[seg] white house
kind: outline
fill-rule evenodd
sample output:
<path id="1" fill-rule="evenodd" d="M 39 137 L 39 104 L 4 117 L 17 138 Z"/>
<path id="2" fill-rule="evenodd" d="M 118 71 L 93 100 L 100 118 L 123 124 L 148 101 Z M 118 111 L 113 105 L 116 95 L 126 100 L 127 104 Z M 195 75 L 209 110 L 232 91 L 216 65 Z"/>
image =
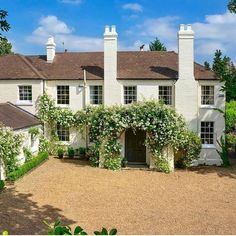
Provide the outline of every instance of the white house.
<path id="1" fill-rule="evenodd" d="M 222 84 L 212 70 L 207 70 L 201 65 L 194 62 L 194 34 L 191 25 L 181 25 L 178 34 L 178 53 L 172 52 L 161 52 L 141 51 L 117 52 L 117 45 L 118 36 L 115 26 L 106 26 L 104 34 L 104 52 L 70 52 L 56 53 L 56 45 L 52 36 L 46 42 L 46 56 L 37 56 L 10 55 L 0 58 L 0 102 L 9 101 L 30 112 L 35 114 L 35 104 L 39 95 L 46 91 L 56 100 L 58 106 L 69 107 L 74 111 L 85 108 L 88 104 L 103 104 L 107 106 L 118 104 L 127 104 L 145 99 L 162 99 L 167 105 L 175 107 L 178 112 L 184 116 L 189 125 L 189 128 L 199 134 L 202 139 L 202 146 L 201 157 L 197 162 L 203 164 L 220 164 L 221 160 L 216 150 L 220 148 L 217 142 L 223 134 L 225 126 L 224 116 L 215 109 L 225 110 L 225 95 L 221 90 Z M 128 157 L 129 162 L 144 162 L 151 164 L 147 149 L 142 144 L 138 149 L 132 140 L 136 140 L 140 144 L 146 135 L 141 132 L 135 135 L 127 131 L 120 140 L 123 145 L 123 155 Z M 58 135 L 61 140 L 75 147 L 87 145 L 86 140 L 76 134 L 71 130 L 58 126 Z M 136 157 L 141 155 L 143 159 L 137 160 Z"/>
<path id="2" fill-rule="evenodd" d="M 32 128 L 36 128 L 40 131 L 42 128 L 41 122 L 35 116 L 28 112 L 8 102 L 9 103 L 0 103 L 0 123 L 7 127 L 9 127 L 13 129 L 14 133 L 23 135 L 22 136 L 23 140 L 19 155 L 17 157 L 19 165 L 20 164 L 24 164 L 25 160 L 24 148 L 27 148 L 31 153 L 35 155 L 38 153 L 39 145 L 39 137 L 35 137 L 31 134 L 30 129 Z M 4 172 L 3 168 L 0 163 L 0 179 L 4 179 Z"/>

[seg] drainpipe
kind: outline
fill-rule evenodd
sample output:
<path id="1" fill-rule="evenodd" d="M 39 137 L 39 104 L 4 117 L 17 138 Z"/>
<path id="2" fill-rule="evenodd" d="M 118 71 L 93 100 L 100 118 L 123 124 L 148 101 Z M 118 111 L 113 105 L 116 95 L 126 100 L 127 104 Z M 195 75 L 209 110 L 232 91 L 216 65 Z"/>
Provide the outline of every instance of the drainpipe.
<path id="1" fill-rule="evenodd" d="M 83 98 L 83 109 L 86 109 L 86 96 L 87 80 L 87 74 L 86 69 L 82 70 L 84 71 L 84 86 L 83 84 L 84 89 Z M 88 149 L 88 129 L 86 125 L 85 136 L 86 149 L 87 147 Z"/>

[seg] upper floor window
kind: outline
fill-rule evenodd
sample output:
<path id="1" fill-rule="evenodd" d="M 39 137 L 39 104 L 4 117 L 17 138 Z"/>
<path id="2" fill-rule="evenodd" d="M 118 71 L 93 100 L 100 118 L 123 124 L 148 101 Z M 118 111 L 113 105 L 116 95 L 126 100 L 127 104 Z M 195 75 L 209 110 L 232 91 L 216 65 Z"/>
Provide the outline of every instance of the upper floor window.
<path id="1" fill-rule="evenodd" d="M 137 101 L 137 87 L 135 86 L 124 86 L 124 104 L 129 104 Z"/>
<path id="2" fill-rule="evenodd" d="M 214 105 L 214 86 L 201 86 L 201 104 L 204 105 Z"/>
<path id="3" fill-rule="evenodd" d="M 201 122 L 201 136 L 202 144 L 207 144 L 205 145 L 214 144 L 214 122 Z"/>
<path id="4" fill-rule="evenodd" d="M 103 87 L 101 86 L 90 86 L 90 104 L 102 104 L 103 102 Z"/>
<path id="5" fill-rule="evenodd" d="M 19 88 L 19 101 L 26 102 L 32 102 L 32 86 L 30 85 L 21 85 L 17 88 Z"/>
<path id="6" fill-rule="evenodd" d="M 172 105 L 172 86 L 159 86 L 159 100 L 161 100 L 165 103 L 164 104 L 168 105 Z"/>
<path id="7" fill-rule="evenodd" d="M 69 86 L 62 85 L 58 85 L 57 88 L 57 104 L 64 105 L 69 105 Z"/>
<path id="8" fill-rule="evenodd" d="M 57 124 L 57 134 L 59 141 L 70 141 L 69 135 L 70 136 L 69 128 L 62 126 L 59 124 Z"/>

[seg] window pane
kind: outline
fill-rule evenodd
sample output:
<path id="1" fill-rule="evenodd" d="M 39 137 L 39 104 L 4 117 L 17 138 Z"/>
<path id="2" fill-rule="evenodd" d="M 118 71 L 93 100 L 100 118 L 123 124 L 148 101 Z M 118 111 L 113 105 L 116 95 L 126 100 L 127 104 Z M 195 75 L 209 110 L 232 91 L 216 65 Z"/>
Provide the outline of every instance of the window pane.
<path id="1" fill-rule="evenodd" d="M 214 105 L 214 86 L 201 86 L 201 104 L 204 105 Z"/>
<path id="2" fill-rule="evenodd" d="M 19 100 L 22 101 L 28 101 L 32 102 L 32 86 L 19 86 Z"/>
<path id="3" fill-rule="evenodd" d="M 102 104 L 103 102 L 103 93 L 102 86 L 90 86 L 90 104 Z"/>
<path id="4" fill-rule="evenodd" d="M 168 105 L 172 105 L 172 86 L 159 86 L 159 100 L 161 100 L 165 103 L 164 104 Z"/>
<path id="5" fill-rule="evenodd" d="M 69 86 L 57 86 L 57 104 L 64 104 L 69 105 Z"/>
<path id="6" fill-rule="evenodd" d="M 69 128 L 61 126 L 60 124 L 57 124 L 57 135 L 60 141 L 69 141 Z"/>
<path id="7" fill-rule="evenodd" d="M 214 122 L 201 122 L 201 134 L 202 144 L 214 144 Z"/>
<path id="8" fill-rule="evenodd" d="M 124 104 L 129 104 L 135 102 L 137 102 L 137 87 L 135 86 L 125 86 L 124 89 Z"/>

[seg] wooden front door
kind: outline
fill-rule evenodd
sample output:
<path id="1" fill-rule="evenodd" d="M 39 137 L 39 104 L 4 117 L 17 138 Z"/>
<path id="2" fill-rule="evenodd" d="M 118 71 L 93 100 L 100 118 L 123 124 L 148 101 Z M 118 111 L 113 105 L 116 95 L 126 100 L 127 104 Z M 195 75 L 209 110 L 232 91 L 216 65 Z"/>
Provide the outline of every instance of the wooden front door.
<path id="1" fill-rule="evenodd" d="M 125 155 L 129 163 L 146 163 L 146 147 L 144 143 L 146 138 L 146 132 L 139 130 L 138 129 L 134 135 L 133 131 L 130 129 L 125 132 Z"/>

